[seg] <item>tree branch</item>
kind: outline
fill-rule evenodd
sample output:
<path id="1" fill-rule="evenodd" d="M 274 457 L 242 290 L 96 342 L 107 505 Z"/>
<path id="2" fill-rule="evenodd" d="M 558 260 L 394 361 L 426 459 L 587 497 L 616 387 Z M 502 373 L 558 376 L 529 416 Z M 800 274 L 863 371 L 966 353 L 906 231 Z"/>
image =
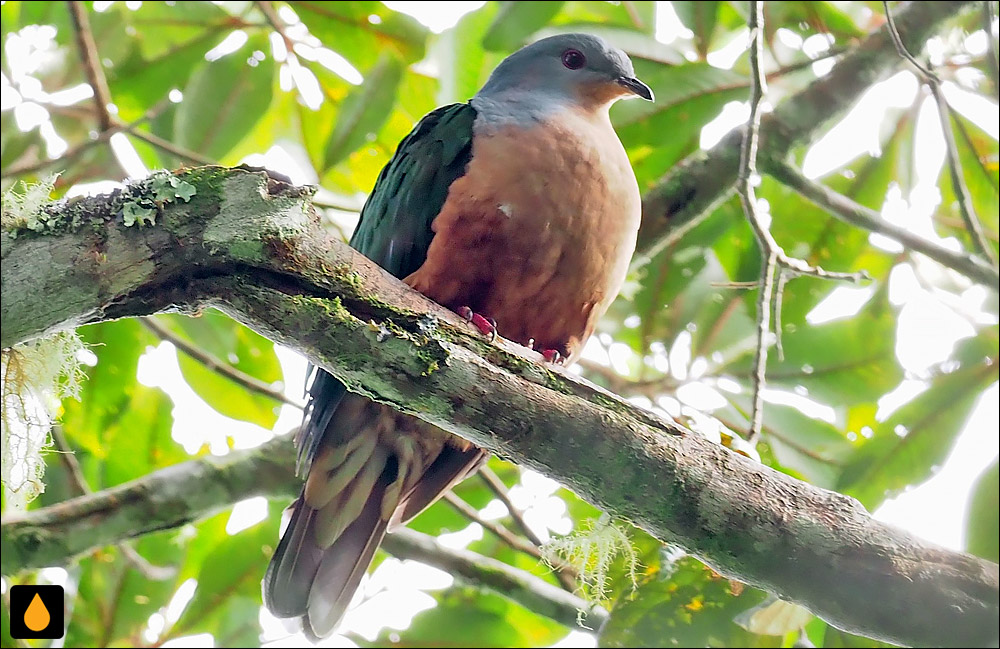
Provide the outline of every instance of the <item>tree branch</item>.
<path id="1" fill-rule="evenodd" d="M 152 318 L 141 318 L 140 322 L 162 340 L 168 341 L 180 351 L 198 362 L 208 369 L 242 386 L 252 392 L 266 396 L 279 402 L 285 403 L 301 410 L 304 408 L 303 404 L 286 396 L 283 391 L 275 389 L 263 381 L 241 371 L 173 332 L 169 328 Z"/>
<path id="2" fill-rule="evenodd" d="M 935 73 L 920 63 L 909 51 L 900 36 L 890 7 L 887 0 L 883 0 L 883 6 L 891 38 L 897 52 L 913 66 L 924 83 L 928 86 L 937 106 L 939 118 L 945 143 L 946 161 L 954 193 L 956 197 L 960 213 L 974 245 L 995 266 L 998 260 L 985 236 L 980 223 L 972 205 L 968 190 L 965 184 L 951 123 L 949 107 L 941 91 L 940 80 Z M 986 38 L 990 40 L 989 33 Z"/>
<path id="3" fill-rule="evenodd" d="M 900 59 L 893 48 L 888 26 L 883 26 L 841 59 L 826 76 L 816 80 L 778 105 L 772 113 L 763 117 L 760 124 L 761 156 L 782 159 L 793 147 L 811 142 L 831 121 L 845 114 L 871 85 L 885 76 L 899 64 Z M 655 187 L 645 194 L 643 202 L 643 217 L 633 269 L 642 267 L 661 251 L 673 244 L 710 214 L 715 207 L 733 194 L 738 179 L 740 145 L 746 132 L 746 126 L 731 132 L 709 151 L 697 151 L 675 166 Z M 917 51 L 942 23 L 972 3 L 967 1 L 951 2 L 911 2 L 895 13 L 895 21 L 903 41 L 911 51 Z"/>
<path id="4" fill-rule="evenodd" d="M 291 497 L 301 488 L 301 481 L 294 474 L 294 457 L 288 437 L 278 437 L 253 450 L 233 452 L 221 459 L 207 456 L 163 469 L 133 481 L 95 494 L 90 493 L 46 508 L 4 518 L 0 529 L 4 550 L 0 559 L 0 573 L 10 575 L 25 570 L 67 565 L 73 558 L 114 543 L 125 549 L 130 538 L 199 520 L 230 507 L 236 500 L 251 496 Z M 601 624 L 608 612 L 512 566 L 472 552 L 443 548 L 431 537 L 404 528 L 389 536 L 382 547 L 402 559 L 414 559 L 445 570 L 475 585 L 485 586 L 536 612 L 570 626 L 576 626 L 578 611 L 584 611 L 592 624 Z"/>
<path id="5" fill-rule="evenodd" d="M 85 496 L 93 493 L 72 448 L 67 441 L 60 425 L 56 424 L 52 426 L 50 433 L 64 467 L 69 475 L 70 481 L 79 495 Z M 147 560 L 127 542 L 124 541 L 117 546 L 125 559 L 145 577 L 150 580 L 161 581 L 173 578 L 177 574 L 174 568 L 155 565 Z"/>
<path id="6" fill-rule="evenodd" d="M 767 173 L 819 206 L 828 210 L 831 215 L 845 222 L 872 232 L 879 233 L 956 271 L 996 292 L 1000 283 L 1000 273 L 979 258 L 972 255 L 952 251 L 922 237 L 907 229 L 886 221 L 874 210 L 862 205 L 818 182 L 809 179 L 798 169 L 785 161 L 771 160 L 766 163 Z"/>
<path id="7" fill-rule="evenodd" d="M 32 222 L 44 233 L 25 228 L 0 234 L 0 346 L 5 347 L 68 326 L 171 309 L 218 308 L 272 339 L 292 347 L 357 391 L 556 479 L 595 504 L 693 552 L 720 573 L 782 595 L 845 630 L 904 644 L 980 645 L 994 642 L 1000 617 L 997 564 L 927 544 L 871 518 L 856 501 L 780 474 L 541 361 L 539 354 L 502 340 L 489 344 L 456 315 L 421 296 L 322 229 L 306 191 L 259 171 L 198 168 L 179 173 L 174 180 L 195 192 L 187 203 L 177 199 L 153 202 L 167 179 L 156 175 L 116 193 L 52 204 Z M 258 493 L 293 461 L 276 465 L 274 451 L 250 458 L 253 480 L 229 482 L 187 494 L 181 487 L 191 476 L 175 467 L 157 473 L 158 488 L 145 503 L 122 501 L 87 513 L 91 528 L 116 528 L 128 537 L 143 532 L 135 528 L 170 514 L 178 524 L 191 514 Z M 3 561 L 13 566 L 46 565 L 74 553 L 85 535 L 68 534 L 50 517 L 51 531 L 13 534 L 17 553 L 5 541 Z M 124 226 L 123 215 L 154 203 L 156 224 Z M 170 498 L 191 503 L 188 507 L 157 507 Z M 236 462 L 231 456 L 198 466 Z"/>
<path id="8" fill-rule="evenodd" d="M 197 165 L 209 165 L 216 164 L 216 161 L 199 153 L 185 149 L 168 140 L 160 137 L 151 132 L 141 130 L 134 125 L 128 125 L 122 127 L 128 133 L 134 137 L 143 141 L 177 158 L 185 163 Z"/>
<path id="9" fill-rule="evenodd" d="M 444 494 L 442 499 L 464 516 L 471 521 L 479 524 L 513 549 L 521 552 L 554 566 L 556 576 L 565 591 L 574 592 L 577 587 L 575 579 L 578 574 L 574 567 L 564 563 L 554 556 L 550 557 L 544 556 L 539 546 L 518 536 L 498 523 L 483 519 L 473 507 L 453 492 L 449 491 Z"/>
<path id="10" fill-rule="evenodd" d="M 388 535 L 383 542 L 383 548 L 398 558 L 414 559 L 446 571 L 458 578 L 476 585 L 484 586 L 539 614 L 557 621 L 568 627 L 584 626 L 598 629 L 608 618 L 607 610 L 599 606 L 592 606 L 583 599 L 526 572 L 515 568 L 503 562 L 469 551 L 444 548 L 437 543 L 433 537 L 403 528 Z"/>
<path id="11" fill-rule="evenodd" d="M 504 505 L 508 512 L 508 514 L 520 530 L 531 542 L 537 546 L 542 546 L 544 541 L 532 530 L 525 520 L 522 514 L 513 503 L 507 490 L 506 486 L 500 478 L 490 467 L 485 465 L 480 468 L 477 474 Z"/>
<path id="12" fill-rule="evenodd" d="M 86 9 L 79 0 L 70 0 L 68 4 L 78 47 L 88 81 L 94 92 L 94 101 L 98 119 L 99 131 L 103 133 L 113 127 L 113 121 L 108 108 L 111 102 L 109 89 L 97 50 Z"/>

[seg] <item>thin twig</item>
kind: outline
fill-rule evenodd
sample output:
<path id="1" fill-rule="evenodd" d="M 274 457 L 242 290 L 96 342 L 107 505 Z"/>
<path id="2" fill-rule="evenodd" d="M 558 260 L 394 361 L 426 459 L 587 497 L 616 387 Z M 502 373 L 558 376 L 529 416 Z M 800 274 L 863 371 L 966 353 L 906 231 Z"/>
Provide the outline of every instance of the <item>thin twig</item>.
<path id="1" fill-rule="evenodd" d="M 535 612 L 572 627 L 581 623 L 597 629 L 607 618 L 607 611 L 538 577 L 493 558 L 463 550 L 448 549 L 439 545 L 434 538 L 414 531 L 404 527 L 388 535 L 382 545 L 385 550 L 401 559 L 414 559 L 449 572 L 457 578 L 488 587 Z"/>
<path id="2" fill-rule="evenodd" d="M 152 318 L 140 318 L 141 322 L 158 337 L 173 344 L 176 348 L 200 363 L 208 369 L 235 382 L 250 390 L 297 408 L 302 409 L 303 405 L 262 381 L 220 360 L 213 355 L 179 336 L 156 320 Z"/>
<path id="3" fill-rule="evenodd" d="M 997 258 L 985 236 L 965 184 L 958 155 L 957 147 L 951 125 L 950 110 L 941 90 L 940 80 L 934 72 L 920 63 L 907 49 L 898 31 L 887 0 L 882 0 L 890 35 L 898 53 L 914 66 L 922 80 L 929 88 L 938 108 L 939 117 L 946 145 L 946 158 L 953 189 L 963 221 L 979 252 L 988 259 L 993 266 L 997 266 Z M 991 41 L 991 33 L 986 35 Z"/>
<path id="4" fill-rule="evenodd" d="M 768 159 L 767 172 L 776 179 L 827 211 L 833 216 L 844 222 L 887 237 L 914 251 L 918 252 L 986 287 L 996 291 L 1000 280 L 1000 273 L 979 257 L 950 250 L 924 238 L 910 230 L 891 223 L 882 218 L 878 212 L 858 203 L 820 183 L 809 179 L 796 167 L 782 160 Z"/>
<path id="5" fill-rule="evenodd" d="M 634 27 L 642 31 L 645 27 L 641 18 L 632 1 L 626 0 L 621 3 Z"/>
<path id="6" fill-rule="evenodd" d="M 776 292 L 774 296 L 774 322 L 775 346 L 779 361 L 784 361 L 784 352 L 782 342 L 782 323 L 781 319 L 783 295 L 787 283 L 791 277 L 789 273 L 785 271 L 780 265 L 777 269 L 777 285 Z"/>
<path id="7" fill-rule="evenodd" d="M 67 471 L 71 483 L 80 496 L 92 495 L 93 490 L 89 485 L 73 450 L 65 436 L 61 426 L 57 424 L 51 427 L 51 434 L 60 459 Z M 139 553 L 127 542 L 120 542 L 117 546 L 125 559 L 144 575 L 148 579 L 156 581 L 164 581 L 176 577 L 177 571 L 175 567 L 154 565 Z"/>
<path id="8" fill-rule="evenodd" d="M 151 145 L 190 163 L 201 165 L 213 165 L 218 164 L 217 161 L 201 154 L 181 147 L 150 132 L 140 130 L 134 126 L 126 126 L 125 130 L 131 135 L 146 142 Z"/>
<path id="9" fill-rule="evenodd" d="M 759 180 L 756 167 L 761 117 L 760 104 L 766 89 L 766 79 L 763 75 L 760 62 L 763 55 L 763 2 L 751 1 L 748 22 L 751 39 L 749 54 L 751 73 L 750 96 L 750 115 L 741 145 L 739 166 L 736 186 L 744 212 L 757 241 L 764 260 L 759 279 L 759 292 L 757 304 L 757 346 L 752 377 L 753 389 L 753 404 L 750 429 L 747 440 L 751 444 L 755 443 L 760 434 L 763 412 L 762 392 L 765 386 L 765 371 L 770 330 L 770 318 L 774 297 L 774 283 L 779 273 L 791 277 L 806 275 L 823 279 L 857 282 L 868 278 L 867 272 L 831 272 L 800 259 L 788 256 L 774 238 L 757 213 L 755 186 Z"/>
<path id="10" fill-rule="evenodd" d="M 285 30 L 285 25 L 278 15 L 270 1 L 266 0 L 261 0 L 254 3 L 258 9 L 264 16 L 267 22 L 270 26 L 282 39 L 290 56 L 294 56 L 294 42 L 287 34 Z"/>
<path id="11" fill-rule="evenodd" d="M 887 21 L 890 36 L 898 53 L 915 67 L 923 78 L 927 79 L 930 78 L 937 79 L 936 75 L 929 69 L 924 67 L 907 49 L 896 26 L 893 16 L 888 4 L 887 0 L 883 0 L 883 6 Z"/>
<path id="12" fill-rule="evenodd" d="M 765 379 L 768 346 L 772 295 L 775 272 L 778 266 L 776 254 L 772 252 L 766 257 L 759 281 L 759 291 L 757 303 L 757 318 L 756 347 L 752 378 L 753 389 L 751 423 L 746 440 L 749 444 L 754 445 L 760 433 L 763 420 L 763 391 L 766 384 Z"/>
<path id="13" fill-rule="evenodd" d="M 443 499 L 461 514 L 473 522 L 477 523 L 492 533 L 515 550 L 528 554 L 538 559 L 543 559 L 542 554 L 537 546 L 518 536 L 497 523 L 483 519 L 476 510 L 464 500 L 450 491 L 444 494 Z"/>
<path id="14" fill-rule="evenodd" d="M 89 84 L 93 89 L 99 129 L 102 133 L 112 128 L 113 120 L 108 108 L 111 102 L 110 93 L 97 50 L 87 13 L 83 3 L 76 0 L 69 0 L 68 5 L 74 28 L 77 43 Z"/>
<path id="15" fill-rule="evenodd" d="M 537 546 L 542 546 L 543 542 L 537 534 L 528 526 L 521 513 L 513 504 L 510 498 L 506 487 L 502 480 L 487 466 L 483 465 L 480 469 L 478 474 L 490 488 L 501 502 L 505 505 L 511 518 L 517 526 L 528 539 Z"/>
<path id="16" fill-rule="evenodd" d="M 99 144 L 106 142 L 116 133 L 120 132 L 124 129 L 113 127 L 102 132 L 95 138 L 79 144 L 69 149 L 62 155 L 56 158 L 38 161 L 5 169 L 0 178 L 15 178 L 30 174 L 34 174 L 47 168 L 64 163 L 70 163 L 91 148 Z"/>
<path id="17" fill-rule="evenodd" d="M 331 209 L 343 212 L 352 213 L 356 214 L 360 212 L 360 206 L 349 205 L 342 203 L 320 198 L 313 198 L 313 204 L 314 206 L 326 209 Z"/>
<path id="18" fill-rule="evenodd" d="M 544 556 L 539 547 L 513 533 L 498 523 L 483 519 L 475 509 L 464 500 L 450 491 L 444 494 L 443 499 L 461 514 L 489 531 L 515 550 L 527 554 L 556 568 L 556 575 L 564 589 L 572 593 L 578 588 L 575 579 L 578 573 L 573 567 L 563 563 L 556 558 Z"/>
<path id="19" fill-rule="evenodd" d="M 714 288 L 721 288 L 733 290 L 747 290 L 755 288 L 758 286 L 758 280 L 752 281 L 726 281 L 728 282 L 718 281 L 710 282 L 710 286 Z"/>
<path id="20" fill-rule="evenodd" d="M 67 165 L 94 146 L 105 143 L 115 134 L 121 132 L 140 133 L 138 126 L 159 116 L 170 104 L 169 100 L 164 100 L 159 102 L 147 111 L 143 116 L 128 124 L 124 124 L 114 119 L 111 127 L 107 130 L 101 132 L 95 138 L 79 144 L 69 149 L 62 155 L 58 157 L 4 170 L 0 177 L 5 178 L 15 177 L 35 173 L 49 167 L 59 165 Z M 57 107 L 62 111 L 73 107 Z M 71 114 L 77 114 L 82 111 L 72 111 Z M 92 114 L 90 110 L 86 114 Z"/>
<path id="21" fill-rule="evenodd" d="M 983 19 L 983 26 L 987 40 L 987 53 L 988 63 L 987 67 L 994 85 L 994 90 L 995 98 L 1000 99 L 1000 63 L 993 37 L 993 23 L 995 19 L 993 3 L 993 0 L 985 0 L 982 17 Z"/>
<path id="22" fill-rule="evenodd" d="M 92 493 L 75 454 L 64 434 L 61 425 L 57 424 L 52 426 L 50 433 L 57 451 L 60 459 L 68 473 L 71 483 L 80 496 Z"/>
<path id="23" fill-rule="evenodd" d="M 671 374 L 659 374 L 655 376 L 638 380 L 617 374 L 613 369 L 601 366 L 590 361 L 577 361 L 584 369 L 585 379 L 592 368 L 603 368 L 592 373 L 606 381 L 609 390 L 623 397 L 643 396 L 655 402 L 659 398 L 674 393 L 682 383 Z"/>
<path id="24" fill-rule="evenodd" d="M 951 126 L 950 109 L 938 83 L 933 81 L 928 84 L 932 95 L 937 103 L 939 117 L 946 145 L 945 149 L 947 162 L 953 190 L 964 222 L 971 235 L 976 246 L 993 266 L 997 266 L 997 257 L 986 237 L 971 200 L 970 194 L 964 179 L 953 130 Z"/>
<path id="25" fill-rule="evenodd" d="M 756 162 L 760 121 L 760 103 L 766 87 L 766 80 L 762 75 L 760 60 L 762 56 L 763 1 L 751 0 L 748 23 L 751 40 L 749 52 L 751 71 L 750 100 L 750 115 L 741 148 L 739 172 L 737 186 L 744 212 L 754 232 L 764 256 L 764 264 L 760 275 L 757 308 L 757 348 L 752 379 L 753 385 L 753 403 L 750 429 L 747 440 L 751 444 L 755 443 L 761 427 L 763 402 L 762 395 L 766 362 L 773 279 L 778 262 L 778 256 L 771 235 L 760 219 L 756 209 L 756 199 L 754 186 L 757 181 Z"/>

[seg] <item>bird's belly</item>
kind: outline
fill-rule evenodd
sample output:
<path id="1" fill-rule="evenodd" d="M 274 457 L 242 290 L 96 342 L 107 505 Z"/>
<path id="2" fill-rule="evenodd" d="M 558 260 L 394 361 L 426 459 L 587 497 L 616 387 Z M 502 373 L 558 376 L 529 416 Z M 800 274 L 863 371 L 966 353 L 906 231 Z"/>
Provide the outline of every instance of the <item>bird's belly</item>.
<path id="1" fill-rule="evenodd" d="M 618 291 L 634 247 L 639 218 L 639 198 L 633 175 L 617 138 L 606 144 L 592 135 L 581 143 L 579 132 L 538 134 L 533 136 L 500 134 L 478 139 L 466 175 L 454 182 L 447 201 L 433 224 L 435 233 L 424 265 L 405 280 L 413 287 L 452 309 L 464 306 L 496 320 L 502 336 L 524 344 L 533 338 L 537 347 L 555 349 L 573 358 Z"/>

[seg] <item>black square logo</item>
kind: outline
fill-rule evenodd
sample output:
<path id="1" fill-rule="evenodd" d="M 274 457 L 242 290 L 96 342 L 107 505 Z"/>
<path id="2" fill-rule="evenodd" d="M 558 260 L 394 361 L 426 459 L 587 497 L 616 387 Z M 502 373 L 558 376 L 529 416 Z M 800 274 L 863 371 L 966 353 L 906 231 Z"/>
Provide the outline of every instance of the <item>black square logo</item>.
<path id="1" fill-rule="evenodd" d="M 10 588 L 10 635 L 16 639 L 55 639 L 63 637 L 65 632 L 64 623 L 65 600 L 64 587 L 56 585 L 15 585 Z"/>

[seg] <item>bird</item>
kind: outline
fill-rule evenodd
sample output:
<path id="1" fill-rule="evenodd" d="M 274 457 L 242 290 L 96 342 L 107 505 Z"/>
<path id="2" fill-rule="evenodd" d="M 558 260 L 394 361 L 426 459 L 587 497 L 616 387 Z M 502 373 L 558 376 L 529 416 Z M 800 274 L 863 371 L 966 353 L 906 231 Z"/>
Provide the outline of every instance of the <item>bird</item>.
<path id="1" fill-rule="evenodd" d="M 611 122 L 608 109 L 616 100 L 634 96 L 653 101 L 653 91 L 636 77 L 630 57 L 598 36 L 575 33 L 546 37 L 517 50 L 498 65 L 479 92 L 467 102 L 446 105 L 427 114 L 402 141 L 378 176 L 349 244 L 420 293 L 462 315 L 485 335 L 497 335 L 539 350 L 548 362 L 573 362 L 623 284 L 635 245 L 641 210 L 640 193 L 630 162 Z M 315 640 L 335 631 L 387 530 L 408 521 L 459 482 L 476 472 L 488 453 L 432 425 L 350 392 L 332 374 L 312 367 L 306 409 L 296 440 L 305 482 L 263 579 L 264 605 L 279 618 L 300 618 L 304 632 Z"/>

